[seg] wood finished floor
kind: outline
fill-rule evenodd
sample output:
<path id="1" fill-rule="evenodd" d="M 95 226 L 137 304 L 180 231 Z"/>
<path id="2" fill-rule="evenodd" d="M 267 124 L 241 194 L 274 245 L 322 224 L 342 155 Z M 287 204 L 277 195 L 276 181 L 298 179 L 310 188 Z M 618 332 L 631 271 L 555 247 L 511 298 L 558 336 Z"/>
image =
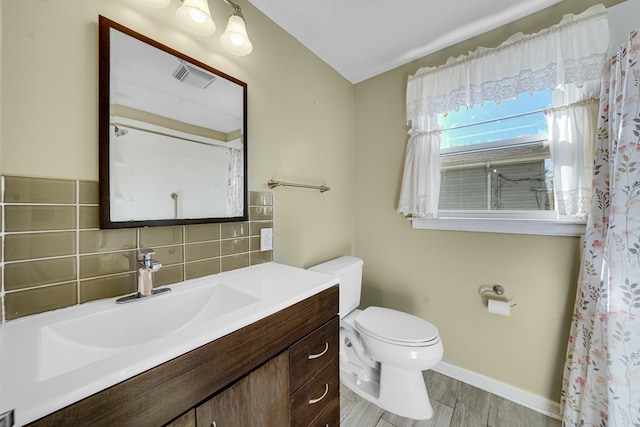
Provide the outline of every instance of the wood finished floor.
<path id="1" fill-rule="evenodd" d="M 424 421 L 416 421 L 398 416 L 382 410 L 359 396 L 341 384 L 341 427 L 561 427 L 561 422 L 532 410 L 485 391 L 432 371 L 426 371 L 425 376 L 427 388 L 434 412 L 432 419 Z"/>

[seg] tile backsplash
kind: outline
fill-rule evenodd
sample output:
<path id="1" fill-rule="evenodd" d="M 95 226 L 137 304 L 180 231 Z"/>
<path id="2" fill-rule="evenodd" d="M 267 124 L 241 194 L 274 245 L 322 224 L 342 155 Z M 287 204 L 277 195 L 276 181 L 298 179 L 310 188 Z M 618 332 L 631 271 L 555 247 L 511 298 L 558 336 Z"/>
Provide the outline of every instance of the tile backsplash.
<path id="1" fill-rule="evenodd" d="M 260 228 L 273 227 L 273 198 L 271 192 L 249 192 L 249 221 L 245 222 L 106 230 L 98 229 L 98 182 L 7 176 L 3 176 L 2 213 L 2 238 L 0 242 L 2 284 L 0 288 L 1 322 L 103 298 L 125 295 L 136 291 L 136 255 L 138 248 L 151 247 L 156 250 L 155 258 L 164 265 L 154 276 L 154 285 L 159 286 L 273 260 L 273 251 L 260 251 Z"/>

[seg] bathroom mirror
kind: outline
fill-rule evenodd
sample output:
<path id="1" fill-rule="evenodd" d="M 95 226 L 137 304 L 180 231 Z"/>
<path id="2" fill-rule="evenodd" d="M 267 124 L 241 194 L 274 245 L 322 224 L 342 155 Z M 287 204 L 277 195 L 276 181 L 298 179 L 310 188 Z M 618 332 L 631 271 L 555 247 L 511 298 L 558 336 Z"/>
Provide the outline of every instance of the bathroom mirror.
<path id="1" fill-rule="evenodd" d="M 101 228 L 115 228 L 170 225 L 247 220 L 247 175 L 246 118 L 247 84 L 101 16 L 99 20 L 99 177 Z"/>

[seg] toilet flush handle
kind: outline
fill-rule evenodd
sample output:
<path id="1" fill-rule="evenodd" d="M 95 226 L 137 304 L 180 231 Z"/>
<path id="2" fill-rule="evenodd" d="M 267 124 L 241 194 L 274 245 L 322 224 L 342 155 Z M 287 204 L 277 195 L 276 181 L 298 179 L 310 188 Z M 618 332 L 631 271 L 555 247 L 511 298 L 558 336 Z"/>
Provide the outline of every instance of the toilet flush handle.
<path id="1" fill-rule="evenodd" d="M 310 354 L 308 357 L 309 360 L 312 360 L 321 357 L 325 354 L 326 354 L 329 348 L 329 343 L 327 342 L 325 342 L 325 346 L 324 350 L 320 353 L 316 354 Z"/>

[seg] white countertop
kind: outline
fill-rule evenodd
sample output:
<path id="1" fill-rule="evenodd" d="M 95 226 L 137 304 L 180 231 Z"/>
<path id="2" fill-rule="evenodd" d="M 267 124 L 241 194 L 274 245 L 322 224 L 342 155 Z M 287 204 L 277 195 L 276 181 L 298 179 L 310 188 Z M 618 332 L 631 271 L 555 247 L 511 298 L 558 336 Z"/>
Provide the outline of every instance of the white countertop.
<path id="1" fill-rule="evenodd" d="M 290 306 L 322 291 L 337 283 L 337 279 L 328 275 L 274 263 L 267 263 L 169 285 L 173 292 L 126 304 L 115 304 L 115 298 L 97 301 L 10 321 L 0 327 L 0 413 L 14 409 L 17 426 L 28 423 L 145 371 Z M 209 320 L 188 322 L 185 326 L 164 335 L 138 342 L 127 326 L 118 326 L 124 336 L 129 332 L 129 344 L 116 350 L 93 344 L 82 347 L 94 352 L 106 351 L 99 360 L 80 366 L 75 365 L 61 368 L 59 361 L 43 360 L 44 331 L 48 326 L 61 324 L 80 317 L 135 309 L 140 311 L 142 317 L 148 303 L 157 298 L 168 298 L 162 302 L 165 307 L 172 296 L 220 284 L 252 297 L 249 304 Z M 55 363 L 53 374 L 43 375 L 43 366 Z M 92 339 L 108 332 L 96 330 Z M 131 329 L 139 332 L 143 326 L 136 324 Z M 79 346 L 75 343 L 69 346 L 68 353 Z"/>

